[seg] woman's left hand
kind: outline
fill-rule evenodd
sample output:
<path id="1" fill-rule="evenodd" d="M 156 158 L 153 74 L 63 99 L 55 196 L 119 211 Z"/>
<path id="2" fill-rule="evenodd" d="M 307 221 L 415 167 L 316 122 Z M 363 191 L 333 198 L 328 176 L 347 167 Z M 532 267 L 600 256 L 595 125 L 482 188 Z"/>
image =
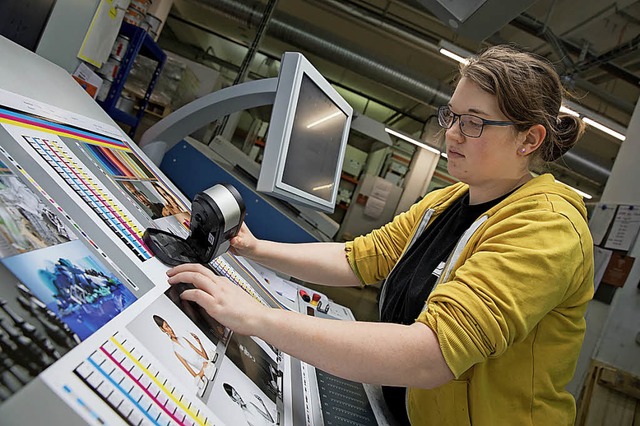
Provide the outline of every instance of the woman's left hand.
<path id="1" fill-rule="evenodd" d="M 182 264 L 167 271 L 169 284 L 188 283 L 192 284 L 197 288 L 186 290 L 180 294 L 181 299 L 195 302 L 206 310 L 208 314 L 225 326 L 236 332 L 246 335 L 254 335 L 256 326 L 260 324 L 262 317 L 268 313 L 269 308 L 261 304 L 239 287 L 231 282 L 226 278 L 215 275 L 211 270 L 199 264 Z"/>

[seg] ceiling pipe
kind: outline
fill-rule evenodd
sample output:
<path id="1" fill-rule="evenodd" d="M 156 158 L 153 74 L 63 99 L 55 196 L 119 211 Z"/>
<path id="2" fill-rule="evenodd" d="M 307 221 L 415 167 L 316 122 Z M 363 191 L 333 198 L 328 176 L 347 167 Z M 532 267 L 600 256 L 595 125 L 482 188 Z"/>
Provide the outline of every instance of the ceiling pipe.
<path id="1" fill-rule="evenodd" d="M 370 57 L 345 47 L 346 42 L 295 18 L 276 11 L 273 16 L 268 28 L 268 33 L 273 37 L 349 69 L 399 92 L 419 102 L 430 105 L 447 104 L 453 92 L 439 81 L 416 75 L 412 72 L 399 70 L 397 66 L 385 65 L 377 58 Z M 261 21 L 263 4 L 255 1 L 251 3 L 229 0 L 195 0 L 230 18 L 255 26 Z M 587 171 L 585 175 L 592 179 L 597 179 L 604 183 L 610 174 L 609 170 L 603 166 L 569 151 L 562 157 L 568 166 Z M 399 29 L 394 33 L 401 34 Z"/>
<path id="2" fill-rule="evenodd" d="M 543 23 L 524 13 L 517 17 L 510 22 L 511 25 L 529 34 L 542 39 L 541 31 L 543 27 Z M 599 68 L 614 76 L 623 80 L 637 87 L 640 87 L 640 78 L 636 75 L 624 69 L 613 63 L 607 62 L 599 64 Z M 580 55 L 582 47 L 573 44 L 564 39 L 560 38 L 557 40 L 568 50 L 577 55 Z M 628 113 L 632 115 L 633 108 L 632 111 Z"/>
<path id="3" fill-rule="evenodd" d="M 559 161 L 567 164 L 571 169 L 595 182 L 601 183 L 605 183 L 611 174 L 611 170 L 606 167 L 586 158 L 586 157 L 575 152 L 575 150 L 568 150 Z"/>
<path id="4" fill-rule="evenodd" d="M 440 40 L 432 36 L 417 31 L 386 15 L 380 15 L 364 8 L 352 4 L 348 1 L 328 0 L 316 1 L 318 0 L 304 0 L 309 4 L 334 12 L 338 10 L 348 15 L 358 22 L 363 22 L 369 24 L 374 29 L 380 33 L 389 34 L 398 38 L 403 42 L 430 52 L 439 54 L 439 48 L 438 44 Z"/>
<path id="5" fill-rule="evenodd" d="M 581 72 L 586 71 L 592 68 L 627 55 L 633 54 L 640 49 L 640 34 L 634 38 L 590 60 L 585 61 L 576 65 L 576 72 Z M 640 77 L 637 78 L 640 82 Z"/>
<path id="6" fill-rule="evenodd" d="M 291 45 L 309 52 L 330 61 L 341 65 L 345 68 L 410 97 L 416 101 L 431 105 L 439 105 L 448 103 L 452 93 L 451 88 L 447 85 L 411 70 L 401 70 L 397 64 L 392 65 L 384 63 L 383 59 L 364 55 L 353 49 L 348 47 L 344 40 L 310 26 L 308 22 L 304 22 L 276 11 L 268 27 L 268 34 Z M 198 3 L 205 5 L 229 17 L 254 26 L 258 24 L 262 15 L 261 11 L 263 6 L 260 2 L 244 2 L 229 0 L 197 0 Z"/>

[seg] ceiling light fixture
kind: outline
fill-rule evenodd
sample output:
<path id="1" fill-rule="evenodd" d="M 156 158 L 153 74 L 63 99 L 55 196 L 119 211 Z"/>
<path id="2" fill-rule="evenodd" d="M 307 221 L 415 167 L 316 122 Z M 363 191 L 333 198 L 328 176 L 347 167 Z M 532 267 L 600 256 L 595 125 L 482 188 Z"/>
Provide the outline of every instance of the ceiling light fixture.
<path id="1" fill-rule="evenodd" d="M 438 45 L 439 49 L 439 53 L 452 59 L 460 63 L 464 64 L 468 64 L 468 57 L 473 55 L 471 53 L 445 40 L 441 40 Z"/>
<path id="2" fill-rule="evenodd" d="M 589 125 L 600 130 L 601 131 L 606 133 L 622 141 L 626 140 L 626 136 L 588 117 L 582 116 L 583 121 Z"/>
<path id="3" fill-rule="evenodd" d="M 401 133 L 389 128 L 385 128 L 386 132 L 397 137 L 406 141 L 419 147 L 427 150 L 440 156 L 440 151 L 436 149 L 414 139 Z"/>
<path id="4" fill-rule="evenodd" d="M 580 115 L 579 113 L 563 105 L 563 106 L 560 107 L 560 112 L 561 112 L 577 117 L 581 116 Z"/>
<path id="5" fill-rule="evenodd" d="M 593 198 L 592 197 L 591 195 L 575 188 L 563 182 L 559 181 L 557 182 L 561 183 L 574 191 L 580 195 L 584 198 L 589 199 Z"/>
<path id="6" fill-rule="evenodd" d="M 458 62 L 466 65 L 469 61 L 467 59 L 456 54 L 444 48 L 440 48 L 439 51 L 442 55 L 446 56 Z"/>
<path id="7" fill-rule="evenodd" d="M 587 124 L 620 140 L 624 141 L 627 137 L 621 132 L 625 130 L 621 126 L 617 126 L 613 123 L 606 125 L 601 122 L 608 120 L 606 118 L 599 116 L 594 112 L 580 106 L 567 101 L 566 104 L 570 104 L 571 108 L 565 105 L 561 106 L 560 111 L 581 118 Z M 611 129 L 615 126 L 618 130 Z"/>

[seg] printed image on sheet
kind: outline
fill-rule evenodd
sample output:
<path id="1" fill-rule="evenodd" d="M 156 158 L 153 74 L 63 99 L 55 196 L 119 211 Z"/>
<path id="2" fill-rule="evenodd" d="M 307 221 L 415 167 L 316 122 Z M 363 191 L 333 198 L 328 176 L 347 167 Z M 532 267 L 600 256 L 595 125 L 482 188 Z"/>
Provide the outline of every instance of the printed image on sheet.
<path id="1" fill-rule="evenodd" d="M 121 187 L 151 219 L 157 219 L 186 212 L 186 210 L 177 199 L 162 185 L 156 181 L 126 180 L 115 180 Z"/>
<path id="2" fill-rule="evenodd" d="M 177 284 L 170 287 L 165 293 L 168 299 L 174 303 L 176 307 L 180 309 L 212 342 L 216 344 L 220 341 L 226 344 L 231 333 L 229 329 L 225 327 L 216 320 L 207 314 L 204 308 L 193 302 L 182 300 L 179 294 L 187 288 L 185 284 Z"/>
<path id="3" fill-rule="evenodd" d="M 52 168 L 69 186 L 100 218 L 133 253 L 139 260 L 143 261 L 153 257 L 142 241 L 142 226 L 129 214 L 124 206 L 117 202 L 115 198 L 99 179 L 94 176 L 91 172 L 68 148 L 60 139 L 54 136 L 50 139 L 37 136 L 27 136 L 23 134 L 22 137 Z"/>
<path id="4" fill-rule="evenodd" d="M 77 239 L 66 243 L 2 259 L 3 264 L 41 301 L 83 340 L 85 339 L 134 302 L 137 298 L 122 283 L 119 279 L 115 276 Z"/>
<path id="5" fill-rule="evenodd" d="M 178 379 L 196 395 L 204 401 L 211 392 L 211 385 L 216 373 L 215 361 L 216 357 L 216 345 L 212 342 L 166 297 L 162 296 L 157 299 L 132 321 L 127 325 L 127 329 Z"/>
<path id="6" fill-rule="evenodd" d="M 0 258 L 27 252 L 76 239 L 74 233 L 60 221 L 56 214 L 45 205 L 37 195 L 33 192 L 0 161 Z"/>
<path id="7" fill-rule="evenodd" d="M 136 154 L 127 147 L 108 147 L 85 143 L 84 146 L 93 157 L 98 165 L 116 180 L 120 185 L 149 216 L 153 219 L 164 217 L 187 211 L 186 207 L 166 188 Z"/>
<path id="8" fill-rule="evenodd" d="M 142 161 L 126 146 L 112 147 L 107 147 L 86 143 L 83 145 L 96 160 L 99 165 L 110 175 L 114 177 L 133 179 L 155 179 L 154 175 Z"/>
<path id="9" fill-rule="evenodd" d="M 217 376 L 215 380 L 212 394 L 207 404 L 219 417 L 225 424 L 237 426 L 274 426 L 278 424 L 278 416 L 276 404 L 268 397 L 226 357 L 222 362 Z"/>
<path id="10" fill-rule="evenodd" d="M 248 377 L 274 402 L 281 394 L 279 387 L 279 378 L 282 374 L 278 370 L 275 354 L 268 347 L 262 348 L 251 336 L 244 336 L 237 333 L 233 333 L 226 350 L 225 355 L 230 360 Z"/>

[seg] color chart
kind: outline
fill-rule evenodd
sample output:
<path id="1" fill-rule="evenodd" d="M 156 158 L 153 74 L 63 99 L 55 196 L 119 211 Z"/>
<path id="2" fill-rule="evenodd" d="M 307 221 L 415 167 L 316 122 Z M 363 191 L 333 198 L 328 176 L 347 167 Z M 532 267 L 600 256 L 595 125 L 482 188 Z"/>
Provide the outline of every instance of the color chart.
<path id="1" fill-rule="evenodd" d="M 226 253 L 214 259 L 210 264 L 216 274 L 228 278 L 230 281 L 239 286 L 246 292 L 262 304 L 269 307 L 276 307 L 269 304 L 264 298 L 259 295 L 247 281 L 246 279 L 237 272 L 225 258 L 227 258 L 236 264 L 238 262 L 228 254 Z M 258 280 L 247 272 L 247 278 L 253 279 L 251 281 L 257 282 Z"/>
<path id="2" fill-rule="evenodd" d="M 23 136 L 24 140 L 30 144 L 36 151 L 53 169 L 87 204 L 132 252 L 142 261 L 153 257 L 143 243 L 141 226 L 121 208 L 103 185 L 76 157 L 63 143 L 55 140 L 29 136 Z"/>
<path id="3" fill-rule="evenodd" d="M 86 146 L 88 150 L 92 152 L 98 163 L 107 173 L 113 176 L 122 178 L 157 179 L 152 173 L 135 155 L 131 150 L 115 149 L 91 144 L 87 142 Z"/>
<path id="4" fill-rule="evenodd" d="M 213 424 L 206 414 L 172 385 L 152 363 L 144 348 L 137 346 L 117 332 L 105 342 L 74 370 L 75 374 L 84 382 L 124 420 L 131 425 L 153 425 L 208 426 Z"/>

